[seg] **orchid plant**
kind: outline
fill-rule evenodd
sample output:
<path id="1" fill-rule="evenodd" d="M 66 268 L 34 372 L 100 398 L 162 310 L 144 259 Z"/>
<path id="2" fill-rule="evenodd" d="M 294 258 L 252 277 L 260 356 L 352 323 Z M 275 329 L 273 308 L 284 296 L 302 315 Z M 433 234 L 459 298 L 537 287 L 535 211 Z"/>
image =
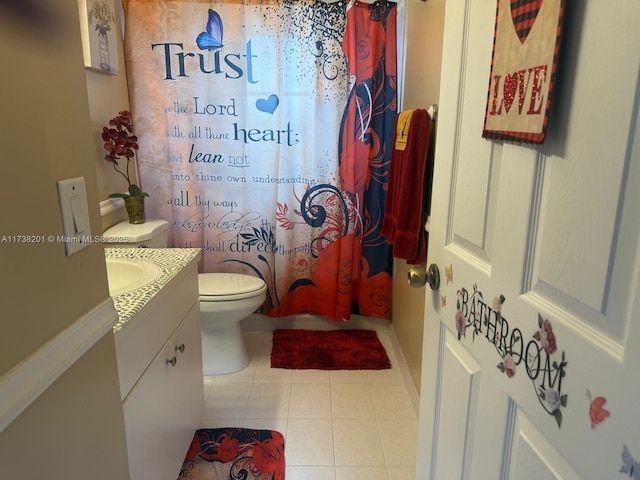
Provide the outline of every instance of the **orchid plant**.
<path id="1" fill-rule="evenodd" d="M 104 149 L 108 152 L 104 159 L 113 164 L 115 171 L 124 177 L 128 185 L 128 193 L 113 193 L 108 196 L 114 198 L 143 197 L 150 195 L 142 191 L 138 185 L 131 183 L 130 174 L 130 167 L 135 155 L 135 150 L 138 150 L 137 136 L 133 135 L 133 130 L 132 117 L 129 111 L 124 110 L 119 112 L 117 116 L 111 119 L 108 127 L 103 127 L 102 138 L 104 142 Z M 118 162 L 122 157 L 126 158 L 126 167 L 123 172 L 119 167 Z"/>

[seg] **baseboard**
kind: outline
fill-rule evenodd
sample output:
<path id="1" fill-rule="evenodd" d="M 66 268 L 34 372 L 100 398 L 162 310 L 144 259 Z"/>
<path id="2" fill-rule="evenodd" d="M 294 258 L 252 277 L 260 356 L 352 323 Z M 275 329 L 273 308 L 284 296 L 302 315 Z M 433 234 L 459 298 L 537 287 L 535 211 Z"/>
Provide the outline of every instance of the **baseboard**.
<path id="1" fill-rule="evenodd" d="M 418 417 L 420 406 L 420 397 L 411 375 L 401 348 L 393 328 L 391 326 L 388 332 L 392 342 L 397 358 L 400 363 L 400 369 L 402 373 L 404 381 L 416 414 Z"/>
<path id="2" fill-rule="evenodd" d="M 109 296 L 105 301 L 90 311 L 56 336 L 52 338 L 35 352 L 0 378 L 0 433 L 68 369 L 75 362 L 107 333 L 111 333 L 113 326 L 117 320 L 117 314 L 112 300 Z"/>

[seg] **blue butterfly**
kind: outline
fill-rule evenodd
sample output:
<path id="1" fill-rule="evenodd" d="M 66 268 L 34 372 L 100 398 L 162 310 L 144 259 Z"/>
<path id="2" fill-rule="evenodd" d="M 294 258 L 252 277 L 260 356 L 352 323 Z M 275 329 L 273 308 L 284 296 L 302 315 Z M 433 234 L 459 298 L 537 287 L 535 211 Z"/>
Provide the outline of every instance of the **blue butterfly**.
<path id="1" fill-rule="evenodd" d="M 214 50 L 222 47 L 223 25 L 220 15 L 212 9 L 208 9 L 208 21 L 206 27 L 206 31 L 199 34 L 196 40 L 197 46 L 202 50 Z"/>
<path id="2" fill-rule="evenodd" d="M 634 460 L 629 451 L 626 445 L 623 445 L 623 451 L 622 456 L 623 464 L 619 472 L 620 473 L 628 474 L 628 476 L 634 480 L 640 480 L 640 464 Z"/>

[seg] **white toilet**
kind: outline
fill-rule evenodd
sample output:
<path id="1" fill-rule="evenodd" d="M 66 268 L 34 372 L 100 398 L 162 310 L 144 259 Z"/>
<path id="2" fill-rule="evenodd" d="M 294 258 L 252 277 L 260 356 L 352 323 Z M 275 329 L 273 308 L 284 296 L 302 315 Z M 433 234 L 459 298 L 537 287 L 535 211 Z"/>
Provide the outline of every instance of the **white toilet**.
<path id="1" fill-rule="evenodd" d="M 262 279 L 249 275 L 230 273 L 200 273 L 198 277 L 202 337 L 203 371 L 204 375 L 217 375 L 233 373 L 246 368 L 250 361 L 244 341 L 240 325 L 240 321 L 255 311 L 265 300 L 267 286 Z M 168 222 L 161 220 L 148 220 L 141 224 L 131 224 L 127 221 L 119 223 L 104 232 L 105 247 L 143 247 L 160 248 L 168 246 Z"/>
<path id="2" fill-rule="evenodd" d="M 265 301 L 267 286 L 262 279 L 248 275 L 229 273 L 200 273 L 198 277 L 202 335 L 203 365 L 204 375 L 216 375 L 232 373 L 242 370 L 249 364 L 250 359 L 244 341 L 240 325 L 240 321 L 252 313 Z"/>

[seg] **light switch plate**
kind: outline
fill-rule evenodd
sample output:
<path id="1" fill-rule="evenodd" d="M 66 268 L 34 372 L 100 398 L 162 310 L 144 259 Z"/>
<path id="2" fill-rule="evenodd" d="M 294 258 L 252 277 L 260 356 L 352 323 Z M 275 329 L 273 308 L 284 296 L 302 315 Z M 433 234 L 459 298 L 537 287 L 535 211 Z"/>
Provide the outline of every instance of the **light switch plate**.
<path id="1" fill-rule="evenodd" d="M 91 236 L 84 177 L 78 177 L 57 182 L 58 193 L 62 217 L 65 249 L 66 255 L 69 256 L 89 246 L 91 242 Z"/>

